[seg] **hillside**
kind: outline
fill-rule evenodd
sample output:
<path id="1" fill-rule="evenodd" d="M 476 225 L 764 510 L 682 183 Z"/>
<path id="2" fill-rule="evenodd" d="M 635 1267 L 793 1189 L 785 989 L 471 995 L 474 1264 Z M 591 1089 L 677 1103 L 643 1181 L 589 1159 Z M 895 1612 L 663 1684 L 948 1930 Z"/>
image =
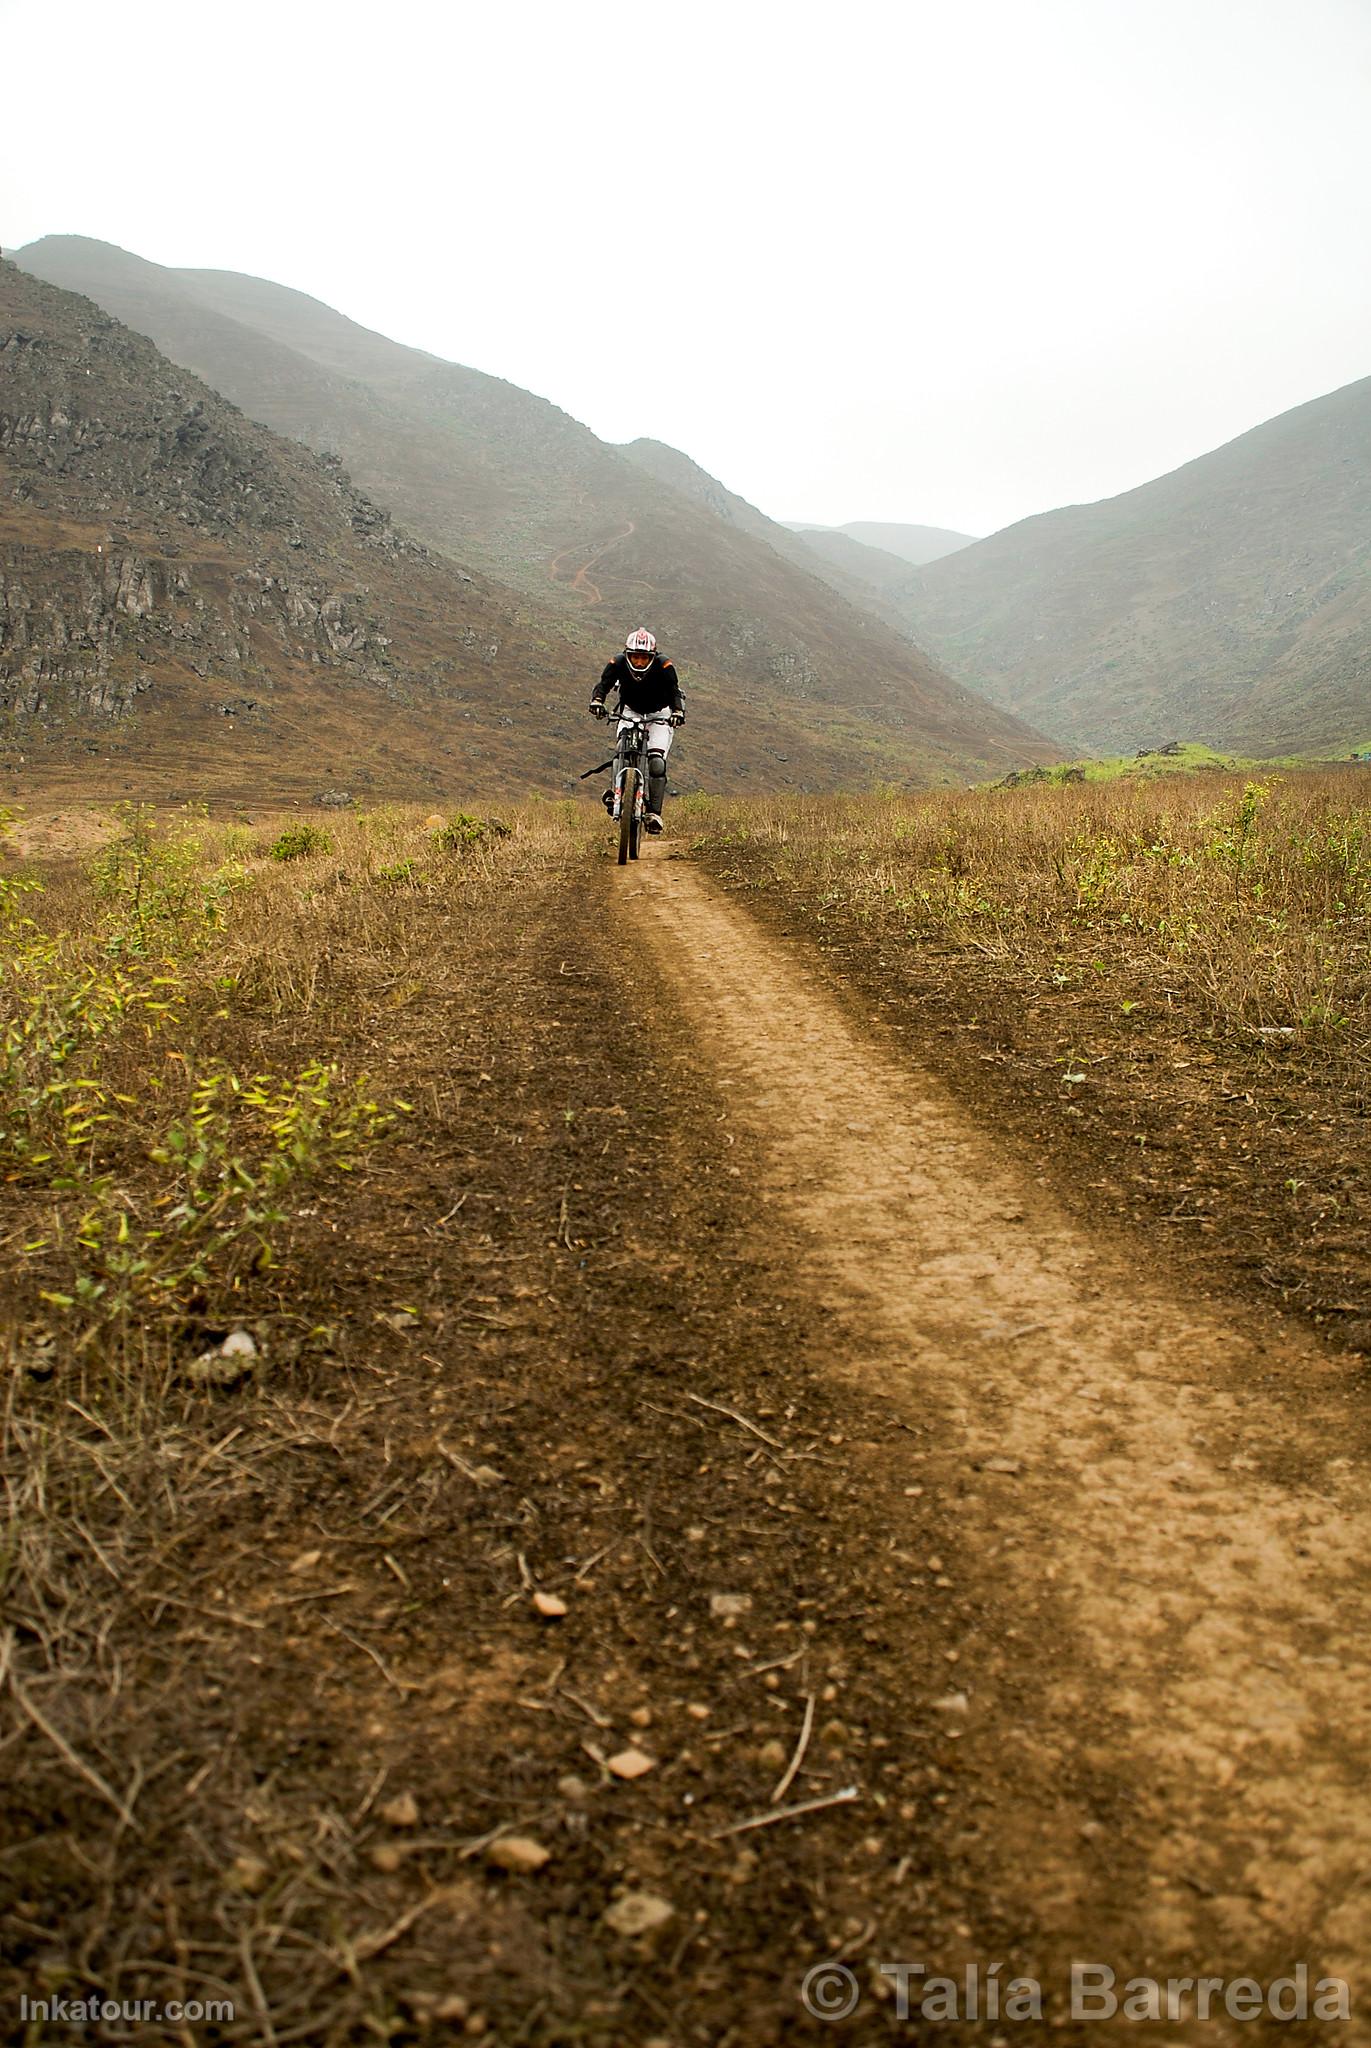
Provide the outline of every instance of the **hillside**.
<path id="1" fill-rule="evenodd" d="M 337 464 L 258 426 L 87 300 L 52 287 L 0 263 L 0 709 L 5 715 L 4 780 L 12 792 L 79 768 L 76 788 L 105 797 L 130 792 L 200 793 L 306 795 L 343 784 L 362 793 L 497 789 L 520 760 L 509 709 L 557 704 L 573 650 L 519 613 L 507 594 L 406 539 Z M 554 715 L 549 757 L 534 770 L 542 787 L 558 787 L 582 758 L 568 717 Z M 514 692 L 508 676 L 511 642 L 519 650 Z"/>
<path id="2" fill-rule="evenodd" d="M 825 577 L 852 585 L 883 604 L 893 593 L 897 600 L 893 615 L 903 631 L 904 621 L 898 602 L 909 585 L 911 566 L 909 560 L 862 541 L 840 529 L 816 529 L 799 530 L 796 535 L 808 557 Z"/>
<path id="3" fill-rule="evenodd" d="M 894 522 L 855 521 L 833 529 L 804 522 L 788 522 L 792 530 L 809 535 L 839 535 L 913 565 L 922 566 L 974 543 L 975 537 L 951 529 Z"/>
<path id="4" fill-rule="evenodd" d="M 1021 523 L 912 574 L 905 588 L 887 593 L 911 632 L 952 670 L 1007 706 L 1092 750 L 1110 752 L 1181 734 L 1242 752 L 1266 755 L 1347 747 L 1371 731 L 1371 378 L 1287 412 L 1183 468 L 1109 501 L 1065 508 Z"/>
<path id="5" fill-rule="evenodd" d="M 621 452 L 645 474 L 691 502 L 734 531 L 760 541 L 808 579 L 819 578 L 859 612 L 881 616 L 877 599 L 881 591 L 882 557 L 838 535 L 839 547 L 830 552 L 824 544 L 828 536 L 799 532 L 772 519 L 711 475 L 685 453 L 649 437 L 624 445 Z M 891 562 L 902 588 L 907 577 L 908 564 Z M 894 628 L 905 638 L 903 621 L 896 619 Z"/>
<path id="6" fill-rule="evenodd" d="M 258 420 L 317 449 L 330 451 L 425 544 L 507 586 L 577 647 L 585 670 L 640 617 L 648 620 L 678 660 L 696 703 L 726 714 L 733 731 L 714 740 L 719 765 L 734 761 L 761 786 L 957 779 L 1059 752 L 1017 720 L 958 685 L 855 595 L 850 600 L 798 558 L 656 478 L 548 402 L 498 379 L 393 343 L 296 291 L 236 274 L 162 268 L 100 243 L 54 236 L 19 252 L 25 268 L 68 288 L 85 291 Z M 688 758 L 700 774 L 708 761 L 692 734 Z"/>

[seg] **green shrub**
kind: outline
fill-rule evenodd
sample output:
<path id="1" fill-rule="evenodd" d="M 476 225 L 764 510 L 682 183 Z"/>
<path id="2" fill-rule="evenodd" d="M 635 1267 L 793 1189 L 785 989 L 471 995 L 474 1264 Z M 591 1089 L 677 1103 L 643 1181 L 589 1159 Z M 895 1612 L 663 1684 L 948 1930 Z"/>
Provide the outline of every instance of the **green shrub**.
<path id="1" fill-rule="evenodd" d="M 432 835 L 436 848 L 443 852 L 459 852 L 483 844 L 489 836 L 507 836 L 508 828 L 501 826 L 498 835 L 494 835 L 487 822 L 460 812 L 439 828 Z"/>
<path id="2" fill-rule="evenodd" d="M 312 824 L 304 823 L 290 826 L 283 830 L 268 849 L 269 858 L 278 862 L 287 862 L 332 852 L 333 844 L 329 834 Z"/>
<path id="3" fill-rule="evenodd" d="M 177 823 L 164 827 L 151 805 L 131 803 L 116 807 L 119 830 L 89 863 L 88 873 L 96 899 L 105 907 L 106 951 L 113 956 L 144 957 L 165 950 L 168 934 L 198 920 L 208 925 L 217 922 L 221 891 L 206 886 L 200 871 L 201 842 Z"/>

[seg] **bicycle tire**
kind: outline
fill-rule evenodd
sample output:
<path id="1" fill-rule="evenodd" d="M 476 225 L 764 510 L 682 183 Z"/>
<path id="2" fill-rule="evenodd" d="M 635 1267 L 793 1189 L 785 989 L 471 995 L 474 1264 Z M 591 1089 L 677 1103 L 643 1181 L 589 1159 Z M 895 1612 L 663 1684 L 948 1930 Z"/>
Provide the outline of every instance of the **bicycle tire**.
<path id="1" fill-rule="evenodd" d="M 636 804 L 637 770 L 632 767 L 626 767 L 623 774 L 620 805 L 618 864 L 625 865 L 631 857 L 637 858 L 637 839 Z"/>

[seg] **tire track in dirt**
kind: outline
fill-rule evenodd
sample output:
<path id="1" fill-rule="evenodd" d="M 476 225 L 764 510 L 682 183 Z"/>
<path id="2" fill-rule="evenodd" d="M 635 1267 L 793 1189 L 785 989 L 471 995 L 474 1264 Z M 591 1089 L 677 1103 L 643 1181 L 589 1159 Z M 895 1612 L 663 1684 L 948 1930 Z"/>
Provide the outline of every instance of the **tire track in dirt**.
<path id="1" fill-rule="evenodd" d="M 579 546 L 570 547 L 558 553 L 550 564 L 549 574 L 552 581 L 584 598 L 588 604 L 594 605 L 603 601 L 600 589 L 590 578 L 588 573 L 613 548 L 632 536 L 636 531 L 636 523 L 630 520 L 622 530 L 581 558 L 575 568 L 568 576 L 562 566 L 582 553 Z"/>
<path id="2" fill-rule="evenodd" d="M 988 1888 L 1019 1889 L 1060 1959 L 1089 1954 L 1165 1977 L 1191 1968 L 1278 1976 L 1299 1960 L 1352 1983 L 1371 1948 L 1371 1792 L 1365 1763 L 1371 1730 L 1371 1521 L 1360 1412 L 1311 1346 L 1219 1301 L 1189 1300 L 1145 1270 L 1141 1246 L 1092 1239 L 936 1085 L 860 1031 L 785 945 L 771 938 L 687 861 L 654 855 L 620 881 L 622 908 L 693 1020 L 699 1058 L 713 1068 L 760 1163 L 759 1228 L 810 1260 L 814 1289 L 863 1340 L 835 1346 L 826 1367 L 937 1423 L 907 1476 L 963 1511 L 956 1536 L 1006 1624 L 998 1642 L 967 1645 L 963 1756 L 995 1806 L 984 1875 Z M 1071 1792 L 1084 1770 L 1110 1778 L 1133 1817 L 1113 1859 Z M 1224 2020 L 1173 2024 L 1167 2038 L 1221 2041 L 1231 2034 Z M 1299 1415 L 1279 1401 L 1280 1383 L 1296 1378 L 1318 1391 Z M 973 1467 L 976 1495 L 953 1498 Z M 1357 2018 L 1340 2039 L 1369 2038 Z"/>

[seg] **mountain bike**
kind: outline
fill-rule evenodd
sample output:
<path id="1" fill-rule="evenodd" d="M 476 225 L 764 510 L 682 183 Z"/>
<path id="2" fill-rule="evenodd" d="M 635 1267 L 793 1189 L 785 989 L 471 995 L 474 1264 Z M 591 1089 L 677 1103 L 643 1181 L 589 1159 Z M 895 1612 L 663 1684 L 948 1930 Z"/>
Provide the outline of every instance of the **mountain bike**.
<path id="1" fill-rule="evenodd" d="M 647 763 L 650 731 L 655 720 L 621 706 L 616 711 L 607 713 L 621 724 L 613 757 L 582 773 L 581 781 L 612 768 L 614 779 L 603 799 L 613 821 L 619 825 L 618 861 L 621 865 L 638 858 L 650 790 Z M 670 713 L 665 721 L 675 727 L 682 723 L 683 713 Z"/>

